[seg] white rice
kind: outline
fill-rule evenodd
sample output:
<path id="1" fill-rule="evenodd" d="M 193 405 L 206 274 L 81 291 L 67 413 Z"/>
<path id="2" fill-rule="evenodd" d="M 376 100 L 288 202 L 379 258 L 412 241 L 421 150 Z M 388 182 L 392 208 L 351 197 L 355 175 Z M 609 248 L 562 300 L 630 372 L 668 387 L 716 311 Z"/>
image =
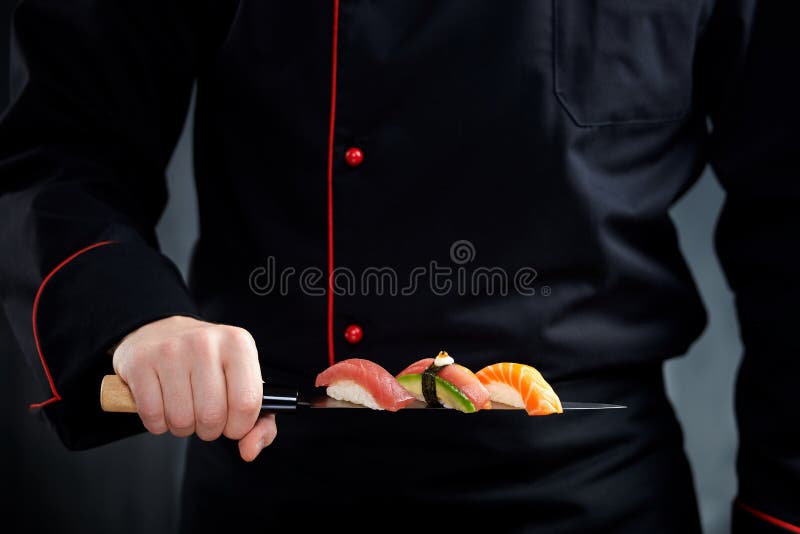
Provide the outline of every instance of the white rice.
<path id="1" fill-rule="evenodd" d="M 372 395 L 364 388 L 355 382 L 348 380 L 342 380 L 329 385 L 326 390 L 327 395 L 335 399 L 363 405 L 376 410 L 383 410 Z"/>
<path id="2" fill-rule="evenodd" d="M 499 382 L 493 382 L 484 385 L 490 394 L 490 398 L 493 402 L 497 402 L 518 408 L 525 408 L 521 395 L 517 390 L 507 384 Z"/>

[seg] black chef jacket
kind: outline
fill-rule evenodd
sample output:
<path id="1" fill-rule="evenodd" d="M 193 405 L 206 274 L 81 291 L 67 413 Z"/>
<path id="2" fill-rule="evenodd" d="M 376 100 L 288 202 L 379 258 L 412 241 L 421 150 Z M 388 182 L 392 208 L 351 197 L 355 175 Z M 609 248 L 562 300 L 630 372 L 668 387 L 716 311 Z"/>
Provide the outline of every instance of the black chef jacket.
<path id="1" fill-rule="evenodd" d="M 793 141 L 800 89 L 788 66 L 798 51 L 790 2 L 693 0 L 637 2 L 618 0 L 508 1 L 170 1 L 29 0 L 15 12 L 13 99 L 0 124 L 0 267 L 3 304 L 19 342 L 41 383 L 40 407 L 69 448 L 85 448 L 143 430 L 137 420 L 98 411 L 97 380 L 111 370 L 108 349 L 133 328 L 175 313 L 244 326 L 256 337 L 264 376 L 305 385 L 331 362 L 355 355 L 370 358 L 396 373 L 410 362 L 444 348 L 472 369 L 503 359 L 534 364 L 556 385 L 595 376 L 617 376 L 683 353 L 705 326 L 704 309 L 678 247 L 668 210 L 710 162 L 728 193 L 715 244 L 736 298 L 746 352 L 736 392 L 740 436 L 738 521 L 766 528 L 800 524 L 800 450 L 794 390 L 799 370 L 796 318 L 800 182 Z M 194 153 L 201 228 L 187 284 L 159 250 L 153 230 L 167 199 L 164 172 L 197 81 Z"/>

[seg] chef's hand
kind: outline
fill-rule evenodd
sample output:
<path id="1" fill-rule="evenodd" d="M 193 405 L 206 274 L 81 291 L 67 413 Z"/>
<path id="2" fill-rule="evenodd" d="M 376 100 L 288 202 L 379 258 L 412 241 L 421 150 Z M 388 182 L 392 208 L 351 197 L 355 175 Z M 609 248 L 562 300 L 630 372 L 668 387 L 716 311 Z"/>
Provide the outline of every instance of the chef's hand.
<path id="1" fill-rule="evenodd" d="M 147 324 L 127 335 L 113 350 L 113 365 L 115 372 L 129 385 L 142 421 L 149 432 L 160 435 L 168 430 L 176 436 L 183 437 L 196 433 L 203 440 L 213 440 L 222 435 L 239 441 L 240 456 L 246 461 L 251 461 L 274 440 L 277 433 L 274 415 L 259 418 L 263 386 L 257 351 L 253 338 L 246 330 L 232 326 L 209 323 L 182 316 L 174 316 Z"/>

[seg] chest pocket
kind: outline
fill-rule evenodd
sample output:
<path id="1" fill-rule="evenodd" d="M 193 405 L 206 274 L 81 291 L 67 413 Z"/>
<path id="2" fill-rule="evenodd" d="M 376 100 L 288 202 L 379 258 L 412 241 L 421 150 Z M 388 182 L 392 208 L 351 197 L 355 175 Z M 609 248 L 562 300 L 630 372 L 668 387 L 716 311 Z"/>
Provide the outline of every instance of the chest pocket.
<path id="1" fill-rule="evenodd" d="M 553 0 L 554 46 L 554 90 L 562 106 L 578 126 L 597 126 L 617 124 L 657 122 L 681 119 L 690 111 L 692 95 L 692 68 L 696 34 L 696 0 Z"/>

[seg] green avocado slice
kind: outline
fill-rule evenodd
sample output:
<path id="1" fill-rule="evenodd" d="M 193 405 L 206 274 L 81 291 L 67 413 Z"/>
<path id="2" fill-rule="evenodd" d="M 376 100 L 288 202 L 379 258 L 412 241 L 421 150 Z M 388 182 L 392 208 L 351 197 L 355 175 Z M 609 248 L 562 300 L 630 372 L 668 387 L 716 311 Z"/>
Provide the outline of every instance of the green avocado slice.
<path id="1" fill-rule="evenodd" d="M 436 375 L 436 393 L 440 402 L 465 413 L 472 413 L 476 411 L 474 404 L 452 383 Z M 423 398 L 422 387 L 422 373 L 409 374 L 398 377 L 398 382 L 413 395 L 419 399 Z"/>

